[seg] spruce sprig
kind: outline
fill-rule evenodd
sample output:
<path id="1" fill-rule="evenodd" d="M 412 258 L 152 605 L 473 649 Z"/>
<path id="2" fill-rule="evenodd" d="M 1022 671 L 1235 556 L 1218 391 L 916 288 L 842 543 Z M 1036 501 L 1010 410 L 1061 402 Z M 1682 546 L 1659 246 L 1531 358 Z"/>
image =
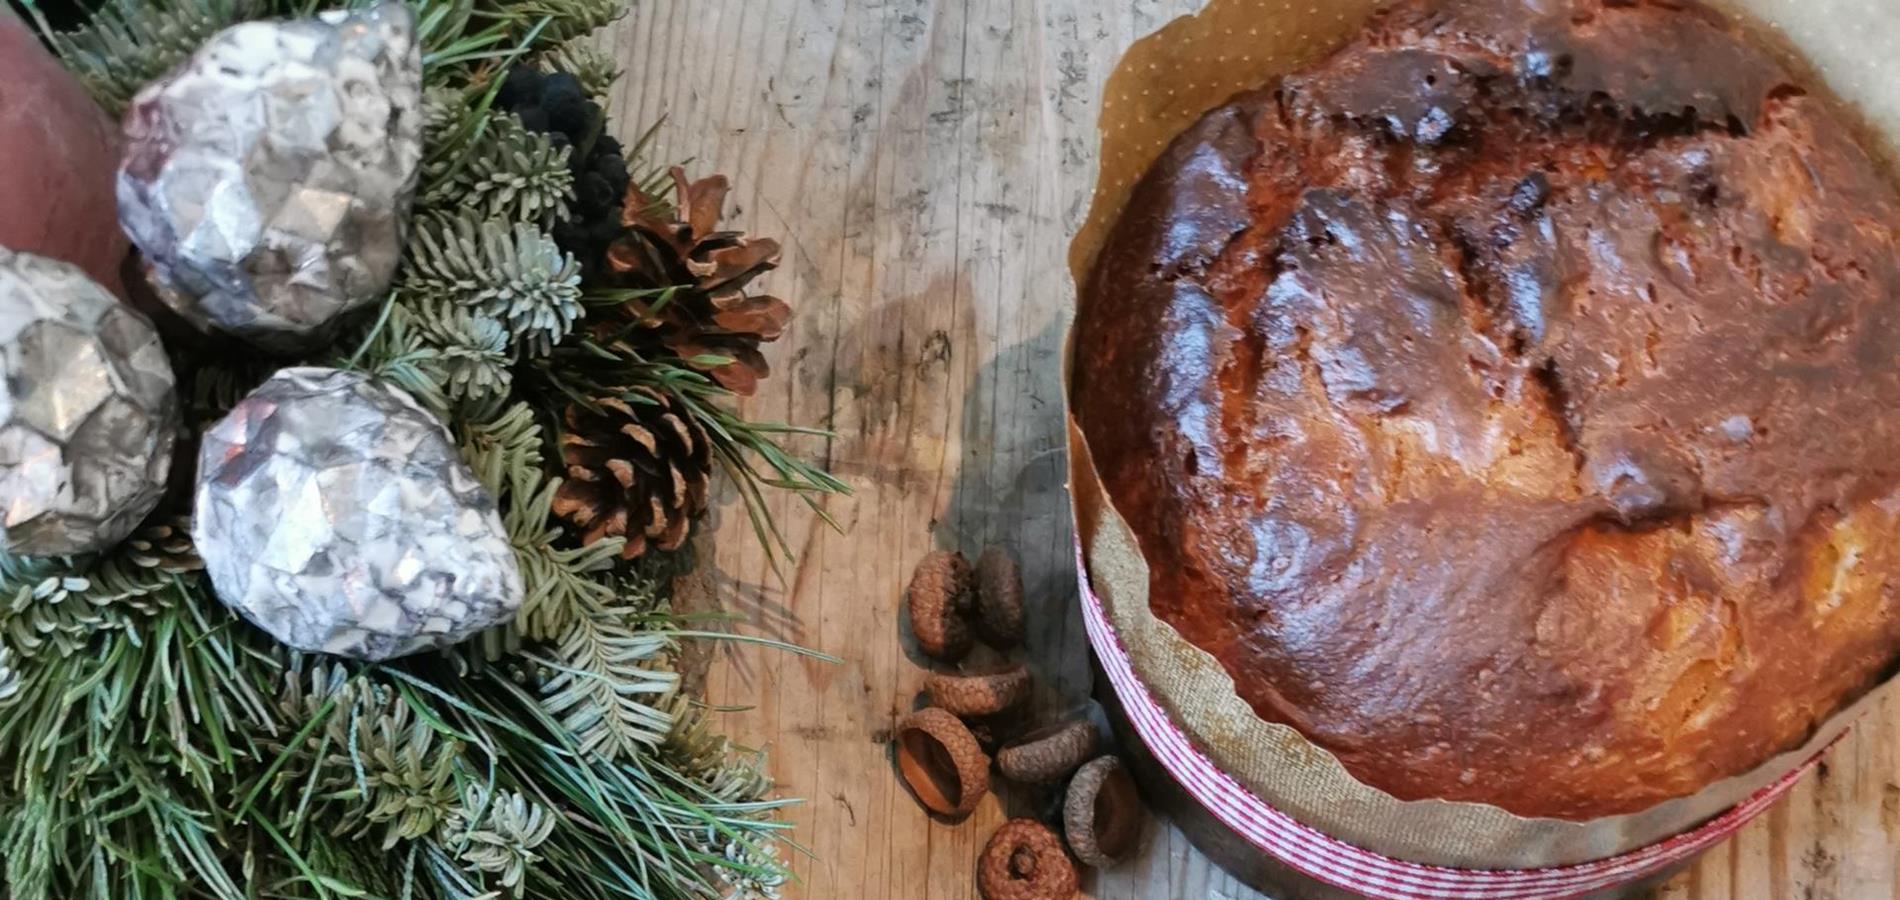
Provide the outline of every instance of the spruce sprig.
<path id="1" fill-rule="evenodd" d="M 571 41 L 541 55 L 537 64 L 550 71 L 574 74 L 586 94 L 603 103 L 607 100 L 613 84 L 623 75 L 614 59 L 588 43 L 580 41 Z"/>
<path id="2" fill-rule="evenodd" d="M 26 9 L 70 70 L 100 104 L 115 116 L 122 113 L 134 94 L 148 82 L 170 70 L 218 31 L 261 14 L 265 4 L 259 0 L 108 0 L 97 8 L 87 25 L 71 34 L 54 31 L 38 8 L 36 0 L 23 0 Z"/>
<path id="3" fill-rule="evenodd" d="M 504 325 L 518 353 L 542 357 L 569 332 L 582 315 L 579 263 L 559 248 L 554 239 L 530 222 L 483 218 L 466 211 L 459 214 L 427 214 L 420 219 L 412 239 L 412 259 L 401 287 L 422 303 L 410 303 L 411 312 L 427 324 L 441 307 L 428 307 L 430 301 L 463 308 Z"/>
<path id="4" fill-rule="evenodd" d="M 491 111 L 485 116 L 475 134 L 470 136 L 460 160 L 430 160 L 430 176 L 422 201 L 425 206 L 476 210 L 489 219 L 535 223 L 544 227 L 567 217 L 574 197 L 573 177 L 568 165 L 571 147 L 557 147 L 547 135 L 528 131 L 513 114 Z M 462 123 L 455 105 L 463 100 L 456 92 L 442 92 L 425 99 L 425 133 L 435 134 L 439 140 L 453 140 Z"/>

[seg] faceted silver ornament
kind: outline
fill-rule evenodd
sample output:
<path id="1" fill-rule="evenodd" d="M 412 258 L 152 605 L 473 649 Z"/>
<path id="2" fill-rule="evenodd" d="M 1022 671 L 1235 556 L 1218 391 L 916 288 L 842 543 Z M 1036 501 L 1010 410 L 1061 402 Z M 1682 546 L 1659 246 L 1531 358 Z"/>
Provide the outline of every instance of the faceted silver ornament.
<path id="1" fill-rule="evenodd" d="M 523 599 L 523 581 L 493 499 L 460 458 L 445 426 L 404 391 L 361 374 L 319 367 L 281 369 L 204 434 L 199 458 L 194 537 L 219 599 L 290 647 L 375 661 L 454 643 L 514 617 Z"/>
<path id="2" fill-rule="evenodd" d="M 396 270 L 421 158 L 421 68 L 413 14 L 401 3 L 386 3 L 364 10 L 293 21 L 242 23 L 219 33 L 177 69 L 138 92 L 124 120 L 127 143 L 116 183 L 121 223 L 147 259 L 152 283 L 166 303 L 201 328 L 223 330 L 275 351 L 305 348 L 329 336 L 338 317 L 373 301 L 386 290 Z"/>
<path id="3" fill-rule="evenodd" d="M 143 315 L 126 306 L 72 264 L 0 248 L 0 368 L 4 368 L 5 388 L 0 397 L 0 547 L 10 554 L 33 556 L 68 555 L 105 549 L 126 537 L 154 507 L 164 492 L 179 421 L 173 373 L 155 329 Z"/>

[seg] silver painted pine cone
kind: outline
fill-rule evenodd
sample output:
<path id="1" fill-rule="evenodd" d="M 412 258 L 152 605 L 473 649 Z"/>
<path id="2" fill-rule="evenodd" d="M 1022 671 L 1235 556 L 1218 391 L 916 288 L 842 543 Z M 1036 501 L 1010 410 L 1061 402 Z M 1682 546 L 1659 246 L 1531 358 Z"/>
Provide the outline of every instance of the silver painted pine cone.
<path id="1" fill-rule="evenodd" d="M 463 462 L 443 425 L 403 391 L 357 373 L 317 368 L 292 368 L 278 372 L 205 433 L 200 454 L 194 537 L 219 599 L 290 647 L 374 661 L 449 645 L 512 618 L 522 603 L 524 583 L 492 498 Z"/>
<path id="2" fill-rule="evenodd" d="M 162 497 L 179 420 L 173 374 L 157 334 L 147 318 L 120 302 L 75 266 L 38 256 L 0 250 L 0 363 L 5 383 L 0 395 L 0 551 L 27 556 L 69 555 L 106 549 L 130 534 Z"/>
<path id="3" fill-rule="evenodd" d="M 370 303 L 386 290 L 396 270 L 421 157 L 421 66 L 413 14 L 401 3 L 386 3 L 364 10 L 289 21 L 241 23 L 214 36 L 187 63 L 138 92 L 125 118 L 126 146 L 117 186 L 121 223 L 148 261 L 152 284 L 164 301 L 197 326 L 232 333 L 271 350 L 297 349 L 327 337 L 339 316 Z"/>

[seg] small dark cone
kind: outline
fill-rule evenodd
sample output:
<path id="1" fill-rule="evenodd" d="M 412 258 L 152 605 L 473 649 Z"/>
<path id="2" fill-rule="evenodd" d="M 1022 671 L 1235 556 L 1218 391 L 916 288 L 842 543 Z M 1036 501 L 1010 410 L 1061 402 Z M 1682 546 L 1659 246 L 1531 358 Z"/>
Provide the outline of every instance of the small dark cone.
<path id="1" fill-rule="evenodd" d="M 180 574 L 201 570 L 205 567 L 197 553 L 190 537 L 190 521 L 182 516 L 151 521 L 133 533 L 123 544 L 123 550 L 127 558 L 140 568 L 155 569 L 172 574 Z"/>
<path id="2" fill-rule="evenodd" d="M 604 112 L 589 98 L 575 74 L 559 71 L 544 73 L 532 66 L 517 66 L 506 75 L 496 95 L 496 108 L 512 112 L 528 130 L 544 134 L 552 145 L 569 149 L 569 168 L 575 183 L 575 198 L 566 215 L 550 230 L 557 243 L 580 262 L 586 283 L 596 283 L 605 269 L 604 256 L 608 247 L 621 234 L 621 207 L 631 180 L 621 144 L 605 132 Z"/>
<path id="3" fill-rule="evenodd" d="M 749 396 L 770 372 L 758 345 L 780 338 L 790 318 L 790 307 L 780 298 L 745 291 L 750 281 L 779 265 L 779 243 L 739 232 L 716 230 L 729 185 L 722 175 L 691 182 L 677 166 L 671 174 L 679 197 L 673 211 L 630 184 L 622 213 L 623 232 L 606 250 L 607 275 L 616 286 L 648 291 L 675 288 L 670 294 L 634 298 L 626 304 L 624 317 L 649 339 L 735 393 Z M 608 322 L 602 328 L 624 330 L 624 323 Z"/>
<path id="4" fill-rule="evenodd" d="M 627 539 L 621 556 L 632 559 L 652 549 L 675 550 L 683 544 L 695 519 L 705 510 L 711 467 L 711 445 L 703 428 L 673 395 L 641 387 L 593 401 L 592 407 L 576 404 L 567 407 L 560 445 L 566 477 L 554 496 L 553 513 L 577 527 L 584 545 L 617 536 Z"/>

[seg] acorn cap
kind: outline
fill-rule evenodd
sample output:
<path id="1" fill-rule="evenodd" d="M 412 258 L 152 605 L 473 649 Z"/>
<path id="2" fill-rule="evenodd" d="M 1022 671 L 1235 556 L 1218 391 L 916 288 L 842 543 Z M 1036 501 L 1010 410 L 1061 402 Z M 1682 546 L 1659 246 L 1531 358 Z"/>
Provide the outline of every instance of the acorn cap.
<path id="1" fill-rule="evenodd" d="M 1057 782 L 1095 755 L 1098 735 L 1094 724 L 1086 719 L 1078 719 L 1035 730 L 1007 744 L 998 751 L 996 759 L 1003 774 L 1015 781 L 1034 784 L 1045 784 Z"/>
<path id="2" fill-rule="evenodd" d="M 967 673 L 932 673 L 926 680 L 925 687 L 934 705 L 963 718 L 993 715 L 1015 706 L 1028 696 L 1032 682 L 1030 672 L 1025 665 L 1019 663 L 1005 667 Z"/>
<path id="3" fill-rule="evenodd" d="M 920 647 L 927 655 L 945 662 L 954 662 L 967 654 L 974 642 L 971 615 L 974 604 L 971 567 L 962 555 L 954 551 L 938 550 L 926 555 L 916 568 L 906 592 L 913 633 Z"/>
<path id="4" fill-rule="evenodd" d="M 1025 635 L 1025 620 L 1024 591 L 1020 568 L 1015 558 L 1000 546 L 990 545 L 981 552 L 975 567 L 978 629 L 986 640 L 1001 648 L 1021 643 Z"/>
<path id="5" fill-rule="evenodd" d="M 1068 900 L 1079 890 L 1079 876 L 1056 833 L 1033 819 L 1019 818 L 1008 821 L 995 832 L 983 850 L 978 866 L 978 886 L 985 900 Z"/>
<path id="6" fill-rule="evenodd" d="M 1092 867 L 1107 868 L 1131 856 L 1139 842 L 1146 814 L 1133 778 L 1117 757 L 1109 755 L 1096 758 L 1078 769 L 1067 790 L 1063 812 L 1064 828 L 1070 849 L 1081 862 Z"/>
<path id="7" fill-rule="evenodd" d="M 935 708 L 924 708 L 906 717 L 898 724 L 895 753 L 900 772 L 920 802 L 934 813 L 957 819 L 967 816 L 989 790 L 989 759 L 966 726 L 949 712 Z"/>

